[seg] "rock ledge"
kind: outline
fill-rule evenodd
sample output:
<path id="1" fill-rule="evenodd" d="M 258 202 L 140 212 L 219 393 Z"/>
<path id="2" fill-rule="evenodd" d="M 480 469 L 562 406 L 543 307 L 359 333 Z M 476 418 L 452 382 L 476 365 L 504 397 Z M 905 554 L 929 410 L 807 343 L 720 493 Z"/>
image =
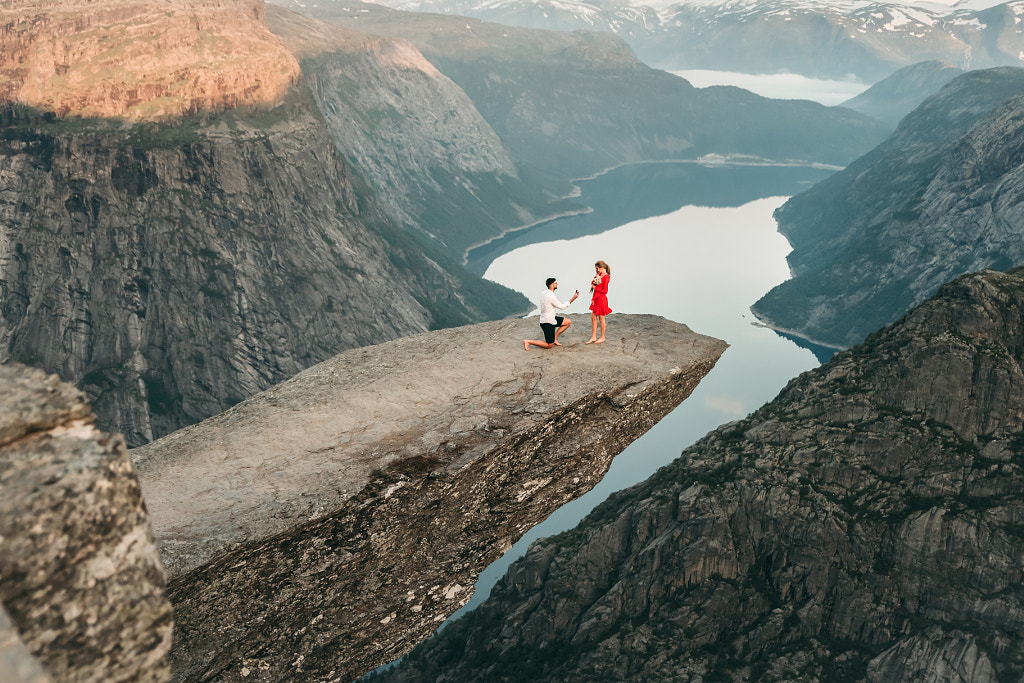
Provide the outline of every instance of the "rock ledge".
<path id="1" fill-rule="evenodd" d="M 727 346 L 656 316 L 614 315 L 608 344 L 584 347 L 579 327 L 569 330 L 560 349 L 523 352 L 521 339 L 539 335 L 536 319 L 506 320 L 434 332 L 343 353 L 219 415 L 133 452 L 163 555 L 174 577 L 169 588 L 177 615 L 172 667 L 177 680 L 264 680 L 353 678 L 399 656 L 469 600 L 478 573 L 551 511 L 595 486 L 614 457 L 689 395 Z"/>

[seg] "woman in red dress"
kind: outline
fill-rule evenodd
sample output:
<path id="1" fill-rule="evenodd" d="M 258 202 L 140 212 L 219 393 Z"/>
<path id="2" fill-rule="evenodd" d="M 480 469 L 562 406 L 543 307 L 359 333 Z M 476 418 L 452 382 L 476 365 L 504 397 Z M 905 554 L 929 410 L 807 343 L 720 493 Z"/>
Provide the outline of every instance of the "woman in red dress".
<path id="1" fill-rule="evenodd" d="M 605 342 L 605 331 L 606 327 L 605 316 L 613 312 L 608 305 L 607 295 L 610 278 L 610 269 L 606 262 L 600 260 L 595 263 L 596 274 L 591 283 L 592 301 L 590 307 L 592 319 L 592 338 L 584 344 L 599 344 Z M 598 319 L 600 322 L 601 336 L 597 338 Z"/>

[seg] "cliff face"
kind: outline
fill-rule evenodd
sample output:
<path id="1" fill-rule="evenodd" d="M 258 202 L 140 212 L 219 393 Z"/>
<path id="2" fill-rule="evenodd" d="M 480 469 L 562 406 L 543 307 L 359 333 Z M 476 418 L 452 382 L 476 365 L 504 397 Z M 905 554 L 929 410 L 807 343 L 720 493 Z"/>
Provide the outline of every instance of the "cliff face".
<path id="1" fill-rule="evenodd" d="M 276 52 L 256 54 L 257 46 L 241 41 L 232 52 L 202 32 L 249 31 L 284 50 L 262 24 L 262 9 L 246 3 L 215 3 L 185 12 L 199 32 L 198 44 L 213 55 L 206 66 L 223 85 L 248 76 L 255 98 L 207 97 L 202 87 L 180 86 L 192 94 L 182 100 L 144 89 L 116 101 L 133 103 L 121 113 L 131 119 L 150 105 L 205 109 L 192 117 L 124 124 L 120 119 L 82 118 L 110 112 L 79 99 L 68 116 L 7 104 L 0 115 L 0 362 L 18 360 L 56 373 L 87 391 L 102 427 L 121 431 L 134 446 L 216 413 L 340 351 L 438 327 L 521 311 L 523 297 L 468 275 L 439 249 L 429 255 L 376 209 L 374 194 L 338 155 L 312 96 L 300 81 L 277 104 L 267 104 L 258 93 L 269 81 L 256 73 L 274 73 Z M 181 16 L 174 11 L 146 14 L 133 4 L 109 3 L 55 4 L 32 31 L 50 30 L 47 40 L 83 46 L 108 33 L 139 47 L 173 34 Z M 104 84 L 120 78 L 105 68 L 109 54 L 86 50 L 77 68 L 92 69 Z M 178 72 L 174 50 L 144 71 L 147 84 Z M 0 75 L 17 80 L 20 67 L 9 65 Z M 246 68 L 236 73 L 225 64 L 236 60 Z M 126 58 L 125 68 L 141 68 L 141 61 Z M 205 107 L 252 106 L 215 112 Z M 6 39 L 22 35 L 16 24 Z M 139 16 L 148 28 L 135 30 Z"/>
<path id="2" fill-rule="evenodd" d="M 655 316 L 615 316 L 613 338 L 599 348 L 582 345 L 582 334 L 571 330 L 560 338 L 565 346 L 548 352 L 523 351 L 521 340 L 539 332 L 535 318 L 507 320 L 429 333 L 343 353 L 216 417 L 133 451 L 161 553 L 168 566 L 176 629 L 171 661 L 175 680 L 350 680 L 403 654 L 470 599 L 478 573 L 542 518 L 598 483 L 615 456 L 688 396 L 725 350 L 725 344 Z"/>
<path id="3" fill-rule="evenodd" d="M 266 28 L 263 0 L 192 0 L 154 3 L 129 0 L 33 0 L 0 5 L 0 100 L 22 104 L 62 116 L 91 117 L 121 117 L 136 121 L 190 114 L 202 109 L 223 109 L 251 105 L 271 105 L 281 101 L 300 75 L 296 60 Z"/>
<path id="4" fill-rule="evenodd" d="M 164 572 L 151 535 L 147 512 L 121 436 L 101 433 L 94 426 L 87 401 L 79 391 L 38 370 L 10 364 L 0 366 L 0 568 L 0 679 L 41 683 L 45 681 L 165 681 L 170 677 L 166 656 L 171 645 L 172 609 L 164 591 Z"/>
<path id="5" fill-rule="evenodd" d="M 459 258 L 469 246 L 564 209 L 565 202 L 555 201 L 550 184 L 528 176 L 521 179 L 508 150 L 459 86 L 437 70 L 410 42 L 361 33 L 352 29 L 312 19 L 272 5 L 267 9 L 271 28 L 297 57 L 339 152 L 377 189 L 380 206 L 414 231 Z"/>
<path id="6" fill-rule="evenodd" d="M 299 12 L 365 32 L 410 40 L 439 70 L 459 85 L 522 166 L 536 168 L 559 177 L 582 177 L 618 164 L 647 160 L 690 158 L 709 153 L 754 155 L 776 159 L 802 159 L 843 164 L 868 150 L 886 135 L 884 126 L 865 116 L 808 102 L 768 100 L 735 88 L 694 89 L 687 81 L 641 64 L 626 44 L 611 34 L 591 32 L 562 33 L 509 27 L 464 17 L 395 11 L 377 4 L 326 1 L 312 5 L 285 0 L 279 3 Z"/>
<path id="7" fill-rule="evenodd" d="M 1024 481 L 1021 441 L 1024 424 L 1024 269 L 1003 273 L 990 271 L 958 279 L 893 325 L 827 364 L 794 380 L 774 400 L 745 420 L 721 426 L 647 481 L 613 496 L 571 532 L 537 542 L 509 571 L 482 606 L 409 655 L 384 679 L 410 681 L 517 680 L 719 680 L 1014 681 L 1024 675 L 1022 566 L 1024 509 L 1019 494 Z"/>
<path id="8" fill-rule="evenodd" d="M 432 321 L 407 280 L 390 261 L 383 241 L 360 223 L 356 191 L 322 126 L 308 110 L 295 105 L 277 123 L 243 122 L 232 131 L 226 124 L 189 131 L 180 128 L 70 134 L 50 131 L 41 120 L 25 126 L 10 113 L 0 137 L 0 206 L 4 219 L 0 252 L 0 360 L 18 360 L 46 368 L 80 384 L 91 397 L 102 425 L 117 425 L 134 445 L 215 413 L 343 349 L 425 330 Z"/>
<path id="9" fill-rule="evenodd" d="M 991 266 L 1003 268 L 1024 262 L 1021 246 L 1022 160 L 1024 98 L 1024 69 L 1002 68 L 969 73 L 956 79 L 905 117 L 890 139 L 841 172 L 788 201 L 776 214 L 780 230 L 794 247 L 788 258 L 794 277 L 768 293 L 752 307 L 757 316 L 779 328 L 840 349 L 852 345 L 931 295 L 942 283 L 965 272 Z"/>

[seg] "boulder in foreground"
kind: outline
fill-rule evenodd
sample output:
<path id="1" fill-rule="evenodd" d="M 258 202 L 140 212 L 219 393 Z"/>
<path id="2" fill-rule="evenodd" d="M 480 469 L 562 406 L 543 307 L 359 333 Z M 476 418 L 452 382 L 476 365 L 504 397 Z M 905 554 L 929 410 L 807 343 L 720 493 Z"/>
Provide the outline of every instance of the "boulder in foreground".
<path id="1" fill-rule="evenodd" d="M 40 371 L 12 364 L 0 367 L 0 516 L 0 680 L 41 681 L 42 671 L 55 681 L 164 681 L 170 676 L 166 656 L 171 644 L 172 611 L 164 591 L 164 572 L 152 540 L 147 512 L 121 436 L 101 433 L 94 426 L 89 407 L 82 392 Z"/>

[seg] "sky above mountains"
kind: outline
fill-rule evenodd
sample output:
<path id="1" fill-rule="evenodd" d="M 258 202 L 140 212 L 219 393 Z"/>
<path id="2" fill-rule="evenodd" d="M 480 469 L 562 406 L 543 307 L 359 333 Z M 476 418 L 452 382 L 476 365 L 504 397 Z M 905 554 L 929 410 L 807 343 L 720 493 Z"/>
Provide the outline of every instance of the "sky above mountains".
<path id="1" fill-rule="evenodd" d="M 951 10 L 980 10 L 1006 3 L 1006 0 L 827 0 L 823 2 L 807 2 L 814 5 L 842 7 L 863 7 L 873 4 L 903 5 L 911 7 L 940 12 L 947 12 Z M 658 8 L 681 4 L 709 6 L 732 4 L 754 5 L 777 4 L 777 0 L 632 0 L 631 4 L 635 6 L 645 6 Z"/>

